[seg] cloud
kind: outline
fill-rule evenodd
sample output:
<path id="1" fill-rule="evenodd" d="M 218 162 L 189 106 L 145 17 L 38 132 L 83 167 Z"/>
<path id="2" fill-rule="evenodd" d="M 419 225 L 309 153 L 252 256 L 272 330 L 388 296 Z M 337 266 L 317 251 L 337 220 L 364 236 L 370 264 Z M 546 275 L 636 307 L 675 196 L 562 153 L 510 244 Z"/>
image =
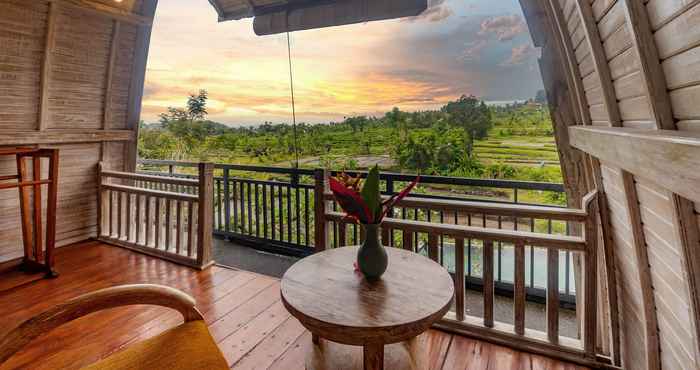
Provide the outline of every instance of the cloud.
<path id="1" fill-rule="evenodd" d="M 538 54 L 538 50 L 529 43 L 526 43 L 513 48 L 509 59 L 502 63 L 503 66 L 513 66 L 520 65 L 528 61 L 532 56 L 536 56 Z"/>
<path id="2" fill-rule="evenodd" d="M 512 40 L 519 35 L 527 32 L 527 27 L 523 17 L 516 15 L 504 15 L 488 18 L 482 21 L 479 35 L 486 37 L 494 33 L 499 41 L 508 41 Z"/>
<path id="3" fill-rule="evenodd" d="M 445 4 L 445 0 L 428 0 L 428 8 L 424 12 L 417 16 L 413 17 L 406 18 L 402 21 L 409 22 L 413 22 L 423 20 L 430 22 L 439 22 L 444 20 L 448 18 L 454 14 L 452 8 Z"/>
<path id="4" fill-rule="evenodd" d="M 460 57 L 461 60 L 467 61 L 471 61 L 480 59 L 483 51 L 488 45 L 488 41 L 481 39 L 482 40 L 477 40 L 470 42 L 466 43 L 466 48 Z"/>

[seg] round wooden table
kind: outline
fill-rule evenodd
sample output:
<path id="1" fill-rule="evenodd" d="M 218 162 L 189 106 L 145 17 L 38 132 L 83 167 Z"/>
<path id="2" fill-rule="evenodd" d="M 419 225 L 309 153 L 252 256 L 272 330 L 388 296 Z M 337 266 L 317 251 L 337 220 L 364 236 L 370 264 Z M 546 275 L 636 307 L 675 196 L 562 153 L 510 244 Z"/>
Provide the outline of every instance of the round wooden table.
<path id="1" fill-rule="evenodd" d="M 394 248 L 387 248 L 389 264 L 386 272 L 378 282 L 369 283 L 354 268 L 358 247 L 343 247 L 315 254 L 299 261 L 286 272 L 281 283 L 281 294 L 284 305 L 313 335 L 314 340 L 313 350 L 307 354 L 306 365 L 307 370 L 340 369 L 425 369 L 427 357 L 426 349 L 420 336 L 436 321 L 445 315 L 450 308 L 454 292 L 453 282 L 447 271 L 440 265 L 418 254 Z"/>

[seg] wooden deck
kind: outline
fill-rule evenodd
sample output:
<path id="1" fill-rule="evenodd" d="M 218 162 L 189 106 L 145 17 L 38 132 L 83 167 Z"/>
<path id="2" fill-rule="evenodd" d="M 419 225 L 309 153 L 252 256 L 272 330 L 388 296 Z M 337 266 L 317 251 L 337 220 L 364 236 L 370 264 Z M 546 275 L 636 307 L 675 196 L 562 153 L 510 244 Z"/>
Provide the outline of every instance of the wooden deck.
<path id="1" fill-rule="evenodd" d="M 0 336 L 24 320 L 62 301 L 93 290 L 126 283 L 156 283 L 175 287 L 193 295 L 226 359 L 235 369 L 280 369 L 287 370 L 304 369 L 304 354 L 311 341 L 310 335 L 297 320 L 290 316 L 280 302 L 279 281 L 262 275 L 215 266 L 205 271 L 201 272 L 158 259 L 95 242 L 88 242 L 60 249 L 57 252 L 57 269 L 61 275 L 58 279 L 40 280 L 13 271 L 0 274 Z M 39 339 L 4 365 L 0 369 L 41 369 L 80 368 L 116 351 L 125 346 L 156 334 L 179 323 L 178 313 L 161 308 L 137 306 L 100 312 L 66 325 Z M 549 370 L 584 368 L 438 331 L 432 329 L 429 334 L 430 369 Z"/>

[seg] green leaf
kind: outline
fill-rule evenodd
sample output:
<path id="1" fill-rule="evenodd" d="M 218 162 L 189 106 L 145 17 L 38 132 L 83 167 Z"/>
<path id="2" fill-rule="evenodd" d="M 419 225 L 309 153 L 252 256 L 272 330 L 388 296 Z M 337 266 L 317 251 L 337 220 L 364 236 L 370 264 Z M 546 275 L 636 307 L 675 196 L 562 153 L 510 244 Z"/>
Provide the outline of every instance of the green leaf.
<path id="1" fill-rule="evenodd" d="M 375 219 L 379 218 L 377 217 L 381 212 L 381 202 L 379 186 L 379 171 L 377 166 L 375 165 L 369 172 L 362 189 L 361 194 L 368 208 Z"/>

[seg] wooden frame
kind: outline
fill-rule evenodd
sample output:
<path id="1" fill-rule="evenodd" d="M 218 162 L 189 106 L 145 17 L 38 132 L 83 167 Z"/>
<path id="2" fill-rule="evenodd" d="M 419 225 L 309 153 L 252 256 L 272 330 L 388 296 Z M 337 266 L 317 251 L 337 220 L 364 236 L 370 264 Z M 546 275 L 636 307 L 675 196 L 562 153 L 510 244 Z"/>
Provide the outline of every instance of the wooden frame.
<path id="1" fill-rule="evenodd" d="M 36 338 L 62 325 L 92 313 L 107 309 L 132 305 L 157 305 L 177 310 L 183 317 L 185 322 L 204 320 L 200 312 L 196 309 L 194 299 L 181 291 L 165 286 L 148 284 L 114 286 L 77 297 L 50 309 L 24 322 L 0 339 L 0 364 L 2 364 Z"/>
<path id="2" fill-rule="evenodd" d="M 0 149 L 0 155 L 14 155 L 16 160 L 17 175 L 0 176 L 0 190 L 5 189 L 17 188 L 19 192 L 21 225 L 24 250 L 24 257 L 20 268 L 28 272 L 44 271 L 47 277 L 56 277 L 58 273 L 54 272 L 54 250 L 56 242 L 56 218 L 58 194 L 58 168 L 59 154 L 57 149 L 18 148 Z M 43 207 L 42 202 L 42 185 L 47 185 L 46 220 L 45 243 L 42 242 L 43 227 L 42 218 Z M 42 169 L 41 162 L 42 158 L 48 158 L 49 162 L 48 178 L 42 179 L 41 175 Z M 25 159 L 32 157 L 32 178 L 29 177 Z M 8 180 L 16 180 L 7 184 Z M 43 257 L 44 263 L 40 262 Z"/>

